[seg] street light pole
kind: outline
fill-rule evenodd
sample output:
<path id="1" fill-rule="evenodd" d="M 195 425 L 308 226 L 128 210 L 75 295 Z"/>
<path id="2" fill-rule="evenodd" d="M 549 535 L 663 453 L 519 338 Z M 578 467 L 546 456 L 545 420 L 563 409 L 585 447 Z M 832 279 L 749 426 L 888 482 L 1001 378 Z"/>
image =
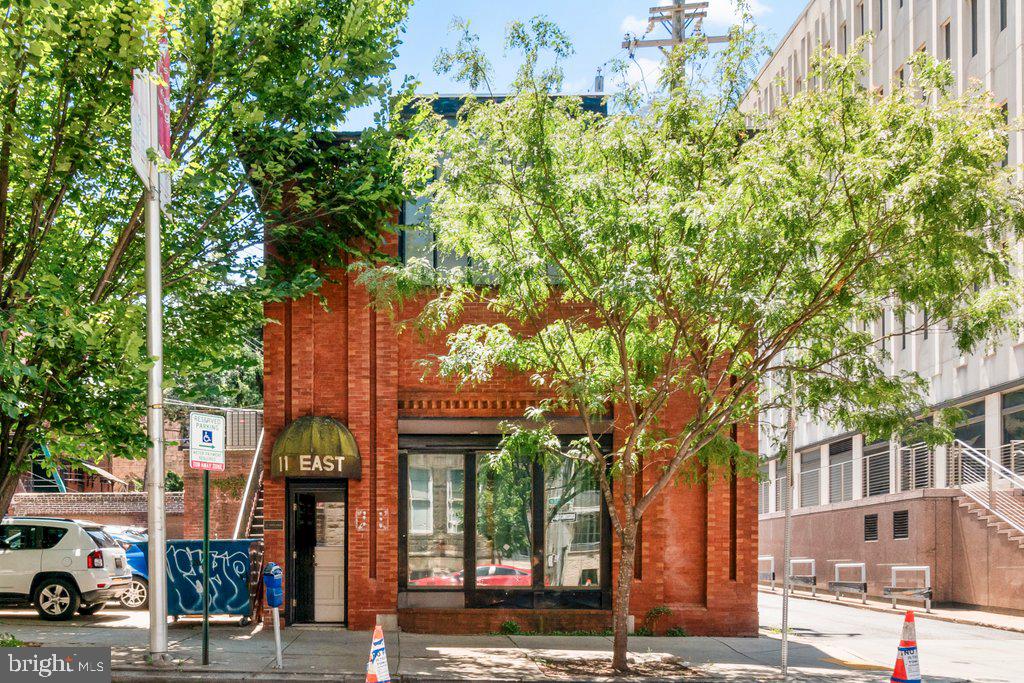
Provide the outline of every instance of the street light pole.
<path id="1" fill-rule="evenodd" d="M 147 353 L 153 361 L 148 373 L 147 400 L 147 433 L 149 437 L 147 483 L 148 503 L 150 654 L 154 664 L 167 660 L 166 546 L 163 411 L 163 364 L 161 254 L 159 188 L 156 165 L 152 164 L 151 183 L 146 192 L 145 261 Z"/>
<path id="2" fill-rule="evenodd" d="M 784 507 L 784 526 L 782 616 L 781 671 L 784 680 L 788 680 L 789 668 L 788 656 L 789 634 L 789 603 L 791 587 L 790 577 L 792 523 L 792 509 L 794 484 L 793 480 L 794 472 L 793 462 L 795 455 L 794 441 L 796 424 L 796 393 L 793 375 L 791 373 L 789 379 L 790 385 L 787 427 L 786 480 Z"/>

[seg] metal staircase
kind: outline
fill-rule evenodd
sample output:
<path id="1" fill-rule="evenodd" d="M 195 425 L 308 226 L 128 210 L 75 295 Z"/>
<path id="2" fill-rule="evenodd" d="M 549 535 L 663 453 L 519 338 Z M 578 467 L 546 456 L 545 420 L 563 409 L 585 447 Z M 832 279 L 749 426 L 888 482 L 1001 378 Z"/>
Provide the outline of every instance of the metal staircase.
<path id="1" fill-rule="evenodd" d="M 957 439 L 949 450 L 949 471 L 950 485 L 959 488 L 963 493 L 959 499 L 960 507 L 984 522 L 997 533 L 1024 549 L 1024 478 L 1001 462 L 1005 457 L 996 458 Z"/>
<path id="2" fill-rule="evenodd" d="M 250 538 L 255 540 L 250 549 L 250 565 L 249 588 L 253 606 L 254 618 L 260 619 L 262 612 L 262 578 L 264 551 L 264 504 L 262 450 L 264 432 L 261 428 L 254 452 L 233 533 L 233 539 Z"/>

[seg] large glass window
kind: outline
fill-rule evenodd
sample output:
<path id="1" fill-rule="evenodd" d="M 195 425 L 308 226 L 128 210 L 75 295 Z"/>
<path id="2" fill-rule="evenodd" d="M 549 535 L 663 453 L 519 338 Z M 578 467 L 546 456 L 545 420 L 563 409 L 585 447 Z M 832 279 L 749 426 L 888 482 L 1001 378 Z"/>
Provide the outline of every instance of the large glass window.
<path id="1" fill-rule="evenodd" d="M 408 459 L 407 555 L 408 559 L 408 585 L 412 588 L 439 588 L 461 586 L 463 582 L 464 556 L 463 532 L 464 528 L 464 456 L 460 454 L 409 454 Z"/>
<path id="2" fill-rule="evenodd" d="M 567 459 L 561 460 L 555 459 L 545 467 L 545 512 L 544 516 L 545 560 L 544 586 L 559 587 L 599 587 L 601 529 L 600 525 L 601 495 L 590 463 Z"/>
<path id="3" fill-rule="evenodd" d="M 960 425 L 954 429 L 955 438 L 977 449 L 982 449 L 986 448 L 985 437 L 985 409 L 983 400 L 975 403 L 959 407 L 964 414 L 964 418 Z"/>
<path id="4" fill-rule="evenodd" d="M 482 454 L 477 457 L 476 539 L 476 588 L 488 588 L 518 586 L 527 587 L 532 585 L 531 559 L 533 519 L 532 510 L 532 462 L 527 459 L 498 458 L 490 454 Z"/>
<path id="5" fill-rule="evenodd" d="M 1020 475 L 1024 475 L 1024 389 L 1004 394 L 1002 401 L 1003 425 L 1003 444 L 1001 451 L 1003 465 Z"/>
<path id="6" fill-rule="evenodd" d="M 418 453 L 411 444 L 401 458 L 403 524 L 400 535 L 400 589 L 412 591 L 463 591 L 467 606 L 534 608 L 601 608 L 609 605 L 610 544 L 606 507 L 591 463 L 559 456 L 510 458 L 494 455 L 490 440 L 475 439 L 463 450 L 432 452 L 430 442 Z M 424 602 L 425 596 L 410 599 Z"/>

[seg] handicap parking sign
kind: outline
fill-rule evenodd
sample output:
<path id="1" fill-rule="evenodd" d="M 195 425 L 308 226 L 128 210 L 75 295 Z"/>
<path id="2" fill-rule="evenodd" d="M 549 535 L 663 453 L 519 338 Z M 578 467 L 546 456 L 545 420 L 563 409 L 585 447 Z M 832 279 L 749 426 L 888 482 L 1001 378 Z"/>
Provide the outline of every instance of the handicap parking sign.
<path id="1" fill-rule="evenodd" d="M 194 469 L 220 471 L 224 471 L 225 461 L 225 416 L 193 412 L 190 416 L 190 431 L 191 437 L 189 447 L 189 466 Z"/>

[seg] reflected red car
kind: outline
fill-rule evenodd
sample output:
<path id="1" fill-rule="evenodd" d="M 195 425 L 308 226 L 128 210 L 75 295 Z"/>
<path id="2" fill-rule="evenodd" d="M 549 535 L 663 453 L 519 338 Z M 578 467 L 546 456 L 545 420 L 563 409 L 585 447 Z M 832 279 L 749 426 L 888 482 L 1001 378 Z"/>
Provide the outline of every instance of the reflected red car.
<path id="1" fill-rule="evenodd" d="M 476 571 L 476 582 L 478 587 L 530 587 L 532 583 L 531 571 L 508 565 L 498 564 L 478 565 Z M 426 577 L 409 581 L 410 585 L 418 587 L 451 587 L 463 585 L 463 570 L 451 574 Z"/>

